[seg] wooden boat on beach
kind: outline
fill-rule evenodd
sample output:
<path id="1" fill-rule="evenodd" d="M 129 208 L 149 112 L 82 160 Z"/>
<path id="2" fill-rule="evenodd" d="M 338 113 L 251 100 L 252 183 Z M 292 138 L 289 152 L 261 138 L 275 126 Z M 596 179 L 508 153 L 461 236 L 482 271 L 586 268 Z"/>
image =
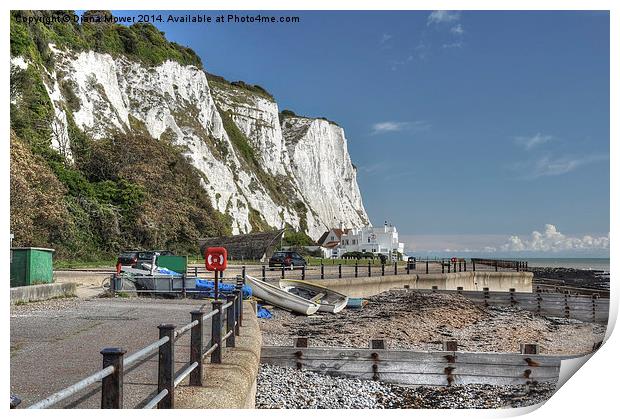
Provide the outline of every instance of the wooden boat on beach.
<path id="1" fill-rule="evenodd" d="M 303 298 L 310 301 L 321 304 L 318 311 L 322 312 L 337 313 L 347 306 L 348 297 L 345 295 L 325 287 L 298 280 L 280 280 L 279 284 L 281 289 L 285 290 L 287 292 Z"/>
<path id="2" fill-rule="evenodd" d="M 305 315 L 311 315 L 317 312 L 320 308 L 320 304 L 316 302 L 308 300 L 297 295 L 288 292 L 276 286 L 260 280 L 249 275 L 246 275 L 246 284 L 252 288 L 252 295 L 257 297 L 271 304 L 281 308 Z"/>

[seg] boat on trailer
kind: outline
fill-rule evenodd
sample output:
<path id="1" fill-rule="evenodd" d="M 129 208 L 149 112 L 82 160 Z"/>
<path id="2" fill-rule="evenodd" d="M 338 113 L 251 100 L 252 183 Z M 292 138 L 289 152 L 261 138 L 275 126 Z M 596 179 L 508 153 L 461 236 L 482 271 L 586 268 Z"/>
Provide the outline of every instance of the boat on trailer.
<path id="1" fill-rule="evenodd" d="M 286 291 L 277 286 L 262 281 L 249 275 L 246 275 L 246 284 L 252 288 L 252 295 L 261 299 L 268 303 L 281 308 L 298 313 L 306 315 L 311 315 L 317 312 L 320 307 L 319 303 L 312 301 Z"/>
<path id="2" fill-rule="evenodd" d="M 322 312 L 337 313 L 346 307 L 348 302 L 348 297 L 345 295 L 325 287 L 298 280 L 288 280 L 284 279 L 279 281 L 279 285 L 281 289 L 295 295 L 316 303 L 320 304 L 318 311 Z"/>

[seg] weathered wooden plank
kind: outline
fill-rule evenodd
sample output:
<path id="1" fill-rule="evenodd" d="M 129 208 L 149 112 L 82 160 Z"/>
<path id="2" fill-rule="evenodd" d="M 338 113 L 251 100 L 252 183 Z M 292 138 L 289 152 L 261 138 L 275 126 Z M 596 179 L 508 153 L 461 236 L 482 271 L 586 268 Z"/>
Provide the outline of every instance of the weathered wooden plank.
<path id="1" fill-rule="evenodd" d="M 296 359 L 298 352 L 303 359 L 330 360 L 358 360 L 362 359 L 373 360 L 372 354 L 376 353 L 381 361 L 399 361 L 423 363 L 447 363 L 451 360 L 457 363 L 513 365 L 519 366 L 531 364 L 533 362 L 540 366 L 557 366 L 564 357 L 549 355 L 526 355 L 515 353 L 452 352 L 434 351 L 418 351 L 390 349 L 386 350 L 379 350 L 347 348 L 313 347 L 303 349 L 283 346 L 263 346 L 261 350 L 261 358 L 273 358 L 282 357 Z"/>
<path id="2" fill-rule="evenodd" d="M 261 362 L 273 365 L 294 368 L 300 367 L 307 370 L 324 372 L 361 373 L 371 373 L 375 370 L 382 373 L 423 374 L 439 375 L 448 373 L 461 375 L 497 377 L 521 377 L 550 378 L 557 377 L 558 365 L 541 367 L 485 364 L 466 364 L 460 363 L 450 364 L 394 362 L 362 360 L 350 361 L 300 359 L 280 358 L 261 358 Z"/>

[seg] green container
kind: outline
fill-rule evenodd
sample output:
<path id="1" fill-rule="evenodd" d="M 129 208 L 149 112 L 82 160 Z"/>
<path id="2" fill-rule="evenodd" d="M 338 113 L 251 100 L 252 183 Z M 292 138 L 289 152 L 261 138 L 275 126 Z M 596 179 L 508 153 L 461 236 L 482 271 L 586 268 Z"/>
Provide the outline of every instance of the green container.
<path id="1" fill-rule="evenodd" d="M 10 277 L 10 286 L 13 287 L 49 283 L 53 283 L 53 255 L 54 249 L 28 247 L 26 248 L 11 248 Z"/>
<path id="2" fill-rule="evenodd" d="M 175 272 L 182 274 L 187 273 L 187 256 L 162 255 L 157 257 L 156 263 L 158 267 L 166 268 Z"/>

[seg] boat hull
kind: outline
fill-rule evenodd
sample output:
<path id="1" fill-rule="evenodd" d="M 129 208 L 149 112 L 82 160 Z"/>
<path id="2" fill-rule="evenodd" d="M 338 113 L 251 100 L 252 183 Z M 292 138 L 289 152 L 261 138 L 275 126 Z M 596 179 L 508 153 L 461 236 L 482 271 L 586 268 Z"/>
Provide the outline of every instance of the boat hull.
<path id="1" fill-rule="evenodd" d="M 347 305 L 348 301 L 348 297 L 345 295 L 332 290 L 328 288 L 298 280 L 280 280 L 279 284 L 281 289 L 282 289 L 290 293 L 292 289 L 297 289 L 313 293 L 316 295 L 322 294 L 324 296 L 320 298 L 320 306 L 318 311 L 322 312 L 337 313 L 344 309 Z"/>
<path id="2" fill-rule="evenodd" d="M 252 288 L 252 295 L 278 307 L 301 314 L 307 315 L 311 315 L 317 312 L 321 305 L 290 293 L 280 288 L 257 279 L 249 275 L 246 275 L 246 284 Z"/>

